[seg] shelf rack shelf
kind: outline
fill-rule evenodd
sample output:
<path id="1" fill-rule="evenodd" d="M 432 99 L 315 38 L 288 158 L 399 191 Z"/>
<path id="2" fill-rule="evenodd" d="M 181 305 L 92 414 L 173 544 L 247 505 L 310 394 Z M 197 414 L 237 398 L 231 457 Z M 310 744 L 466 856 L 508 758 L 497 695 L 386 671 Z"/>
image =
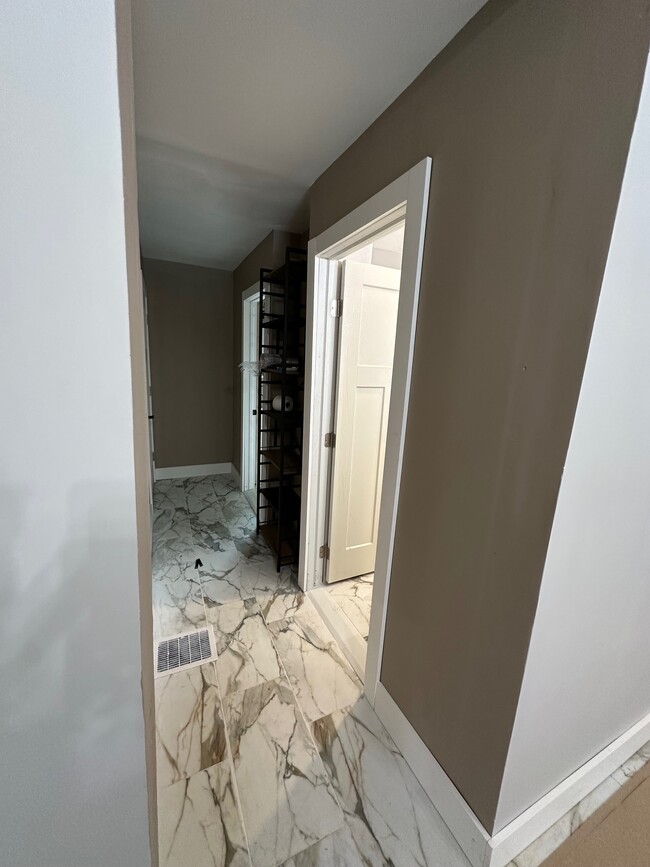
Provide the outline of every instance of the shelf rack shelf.
<path id="1" fill-rule="evenodd" d="M 261 360 L 258 388 L 258 409 L 257 532 L 261 534 L 274 552 L 278 571 L 285 565 L 297 562 L 299 552 L 302 445 L 307 254 L 305 250 L 290 247 L 286 249 L 284 265 L 274 270 L 262 269 L 260 273 L 260 296 L 259 341 Z M 264 366 L 264 356 L 271 356 L 269 366 Z"/>

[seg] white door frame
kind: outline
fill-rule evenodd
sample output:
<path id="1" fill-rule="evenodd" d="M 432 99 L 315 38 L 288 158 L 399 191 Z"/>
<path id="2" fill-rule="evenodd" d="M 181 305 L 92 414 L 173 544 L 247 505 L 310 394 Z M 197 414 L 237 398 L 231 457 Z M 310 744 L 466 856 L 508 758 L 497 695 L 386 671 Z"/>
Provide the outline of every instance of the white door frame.
<path id="1" fill-rule="evenodd" d="M 406 427 L 432 160 L 428 157 L 331 227 L 309 242 L 305 364 L 305 380 L 300 557 L 298 576 L 300 587 L 306 591 L 321 585 L 324 561 L 319 557 L 319 549 L 326 542 L 329 487 L 330 451 L 324 447 L 324 438 L 332 423 L 335 391 L 335 372 L 337 321 L 331 314 L 339 291 L 339 260 L 379 232 L 405 218 L 405 230 L 392 384 L 381 501 L 380 519 L 364 688 L 368 699 L 374 706 L 380 672 Z"/>
<path id="2" fill-rule="evenodd" d="M 251 453 L 249 440 L 253 407 L 250 402 L 249 379 L 253 374 L 244 372 L 242 378 L 242 420 L 241 455 L 241 486 L 243 491 L 250 490 L 256 482 L 256 469 L 255 462 L 251 467 L 249 458 Z M 252 305 L 259 298 L 260 290 L 258 281 L 242 293 L 242 362 L 259 360 L 253 357 L 253 343 L 251 339 L 250 324 Z"/>
<path id="3" fill-rule="evenodd" d="M 144 340 L 146 375 L 147 401 L 148 425 L 149 453 L 150 453 L 149 472 L 150 504 L 153 516 L 153 485 L 156 478 L 153 416 L 153 406 L 151 376 L 151 365 L 149 331 L 148 302 L 146 286 L 142 269 L 140 269 L 140 276 L 143 301 L 144 325 Z"/>

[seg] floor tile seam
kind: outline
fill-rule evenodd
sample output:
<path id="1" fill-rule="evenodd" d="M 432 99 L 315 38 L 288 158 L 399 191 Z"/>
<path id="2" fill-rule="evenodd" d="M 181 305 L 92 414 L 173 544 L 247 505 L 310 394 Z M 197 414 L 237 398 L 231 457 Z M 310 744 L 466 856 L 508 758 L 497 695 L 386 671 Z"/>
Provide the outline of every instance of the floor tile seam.
<path id="1" fill-rule="evenodd" d="M 365 642 L 369 641 L 359 630 L 357 626 L 347 614 L 343 608 L 338 602 L 335 597 L 329 597 L 334 599 L 334 603 L 342 616 L 358 636 Z"/>
<path id="2" fill-rule="evenodd" d="M 246 824 L 244 819 L 239 790 L 239 785 L 233 759 L 231 741 L 228 722 L 221 687 L 215 665 L 216 681 L 222 718 L 224 727 L 224 733 L 226 744 L 227 759 L 239 818 L 243 832 L 249 863 L 252 866 L 252 858 L 250 852 L 250 846 Z"/>
<path id="3" fill-rule="evenodd" d="M 219 705 L 224 728 L 224 735 L 226 742 L 227 759 L 237 806 L 238 816 L 242 827 L 249 863 L 251 863 L 250 847 L 245 823 L 241 806 L 241 800 L 232 755 L 230 739 L 216 663 L 218 658 L 217 647 L 217 640 L 215 634 L 215 626 L 208 617 L 207 607 L 205 603 L 205 595 L 203 591 L 203 583 L 199 573 L 199 586 L 201 594 L 201 603 L 203 610 L 204 619 L 207 625 L 212 627 L 214 658 L 209 664 L 213 666 L 215 683 L 219 700 Z M 165 786 L 157 786 L 159 792 L 184 780 L 187 786 L 192 774 Z M 196 544 L 195 530 L 190 517 L 190 528 L 192 532 L 192 541 Z M 223 761 L 201 769 L 195 773 L 200 773 L 223 763 Z M 185 497 L 186 509 L 189 515 L 187 494 L 185 490 Z"/>
<path id="4" fill-rule="evenodd" d="M 327 625 L 322 619 L 317 610 L 316 613 L 325 629 L 329 633 L 330 639 L 325 648 L 316 648 L 319 650 L 326 652 L 333 646 L 343 664 L 343 668 L 351 678 L 361 684 L 363 690 L 363 682 L 349 662 L 338 642 Z M 277 621 L 273 621 L 274 624 L 296 619 L 296 616 L 301 609 L 297 609 L 294 614 L 289 617 L 283 618 Z M 298 627 L 304 632 L 304 628 L 298 620 Z"/>
<path id="5" fill-rule="evenodd" d="M 196 569 L 201 597 L 201 602 L 203 609 L 204 619 L 207 625 L 212 627 L 215 659 L 218 657 L 217 650 L 217 639 L 214 633 L 214 625 L 209 620 L 207 606 L 205 600 L 205 595 L 203 587 L 203 579 L 199 569 Z M 193 549 L 193 554 L 198 549 L 202 547 L 197 539 L 197 532 L 195 528 L 196 522 L 192 522 L 192 517 L 189 508 L 189 501 L 186 487 L 184 483 L 183 487 L 185 498 L 185 506 L 188 516 L 192 535 Z"/>
<path id="6" fill-rule="evenodd" d="M 307 731 L 308 736 L 328 780 L 336 802 L 342 812 L 343 818 L 343 823 L 342 828 L 346 823 L 346 812 L 339 798 L 334 780 L 320 753 L 313 734 L 313 722 L 310 722 L 300 703 L 299 699 L 291 679 L 288 675 L 284 662 L 276 646 L 271 633 L 271 640 L 273 643 L 281 666 L 294 698 L 296 706 Z M 321 838 L 317 843 L 322 842 L 329 834 L 325 838 Z M 325 713 L 320 719 L 330 715 Z M 336 833 L 340 828 L 335 831 L 329 833 Z"/>
<path id="7" fill-rule="evenodd" d="M 212 666 L 213 670 L 213 682 L 209 686 L 215 686 L 217 690 L 217 694 L 221 711 L 221 718 L 224 724 L 224 733 L 225 731 L 225 719 L 218 679 L 218 675 L 216 667 L 216 646 L 215 649 L 215 658 L 201 664 L 193 666 L 185 671 L 175 671 L 168 674 L 161 678 L 157 678 L 157 681 L 170 680 L 178 675 L 186 675 L 195 668 L 199 669 L 208 666 Z M 206 769 L 223 763 L 223 760 L 199 769 L 191 774 L 183 775 L 179 779 L 165 785 L 157 785 L 158 792 L 189 778 Z M 185 726 L 182 724 L 174 736 L 176 741 Z M 156 741 L 157 747 L 160 739 L 158 732 L 158 727 L 156 724 Z M 202 689 L 200 700 L 203 703 L 204 699 L 204 692 Z M 203 720 L 203 714 L 204 708 L 202 708 L 201 720 Z M 156 714 L 156 723 L 158 722 L 159 714 Z M 199 700 L 198 694 L 197 701 Z"/>
<path id="8" fill-rule="evenodd" d="M 273 678 L 260 684 L 230 693 L 229 697 L 244 693 L 249 689 L 255 689 L 262 685 L 276 681 L 285 682 L 289 687 L 297 710 L 303 723 L 309 740 L 320 763 L 342 817 L 342 824 L 305 848 L 298 851 L 288 859 L 290 863 L 295 857 L 313 846 L 317 845 L 330 836 L 338 832 L 347 825 L 347 812 L 339 798 L 336 786 L 328 768 L 322 758 L 312 733 L 312 728 L 299 702 L 294 688 L 275 644 L 271 635 L 271 639 L 282 670 L 281 678 Z M 283 867 L 288 861 L 283 861 L 276 867 Z M 229 752 L 231 750 L 229 737 L 227 740 Z M 246 832 L 242 814 L 242 823 Z M 252 860 L 249 846 L 249 856 Z"/>

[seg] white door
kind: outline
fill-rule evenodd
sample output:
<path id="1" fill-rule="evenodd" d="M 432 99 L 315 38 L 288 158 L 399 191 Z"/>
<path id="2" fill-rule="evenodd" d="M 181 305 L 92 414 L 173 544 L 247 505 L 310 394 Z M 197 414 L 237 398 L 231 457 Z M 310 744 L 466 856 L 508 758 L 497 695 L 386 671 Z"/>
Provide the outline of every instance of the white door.
<path id="1" fill-rule="evenodd" d="M 257 425 L 258 377 L 245 368 L 243 372 L 242 387 L 242 448 L 241 477 L 242 489 L 252 507 L 256 510 L 257 458 Z M 258 283 L 244 294 L 243 299 L 242 317 L 243 329 L 242 338 L 243 362 L 257 362 L 259 358 L 258 336 L 259 308 L 259 296 Z"/>
<path id="2" fill-rule="evenodd" d="M 335 441 L 330 508 L 330 557 L 326 581 L 334 582 L 374 571 L 390 394 L 399 294 L 400 271 L 386 267 L 349 261 L 343 263 L 342 300 L 335 420 Z"/>

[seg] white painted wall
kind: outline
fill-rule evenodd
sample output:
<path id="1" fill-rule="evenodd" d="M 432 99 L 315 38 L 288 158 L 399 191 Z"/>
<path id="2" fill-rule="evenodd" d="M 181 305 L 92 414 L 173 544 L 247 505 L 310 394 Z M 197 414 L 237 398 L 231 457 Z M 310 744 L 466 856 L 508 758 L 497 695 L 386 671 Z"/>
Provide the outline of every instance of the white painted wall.
<path id="1" fill-rule="evenodd" d="M 0 863 L 16 867 L 143 867 L 150 864 L 142 702 L 133 427 L 122 154 L 118 91 L 114 0 L 93 0 L 91 8 L 75 0 L 26 0 L 0 4 L 0 236 L 0 535 L 0 631 L 3 649 L 0 665 Z"/>
<path id="2" fill-rule="evenodd" d="M 628 159 L 605 275 L 557 506 L 517 713 L 496 818 L 497 831 L 650 712 L 650 226 L 650 76 L 647 72 Z"/>

